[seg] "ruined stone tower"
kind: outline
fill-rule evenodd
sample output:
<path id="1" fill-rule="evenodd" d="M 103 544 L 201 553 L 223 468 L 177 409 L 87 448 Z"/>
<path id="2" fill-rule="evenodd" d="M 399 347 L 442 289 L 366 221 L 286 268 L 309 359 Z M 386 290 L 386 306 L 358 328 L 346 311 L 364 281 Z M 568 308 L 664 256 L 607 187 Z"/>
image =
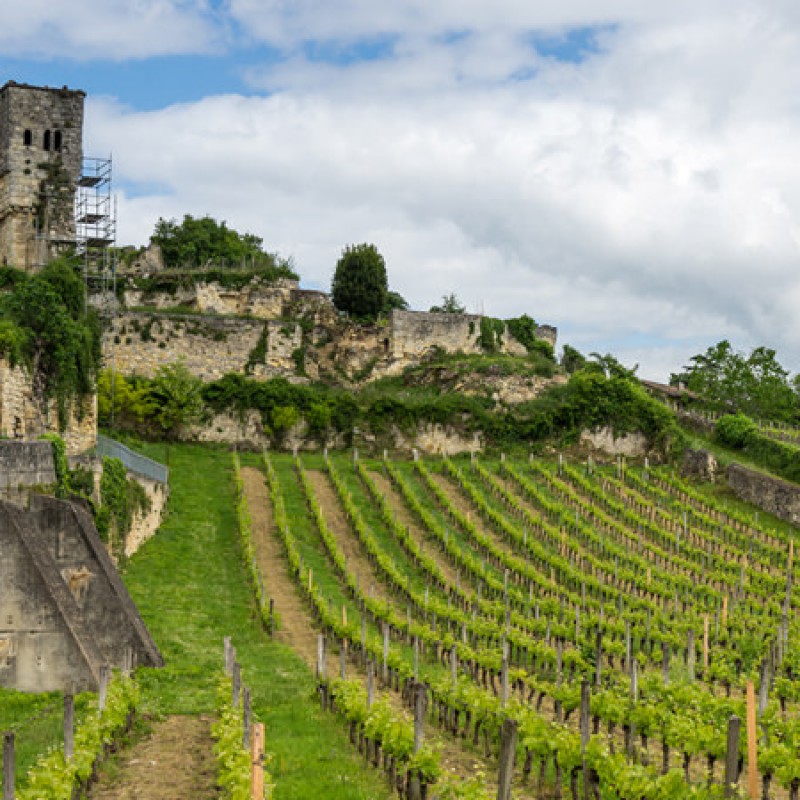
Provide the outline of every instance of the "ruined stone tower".
<path id="1" fill-rule="evenodd" d="M 34 86 L 9 81 L 0 88 L 0 262 L 28 271 L 36 270 L 66 247 L 75 243 L 74 197 L 82 166 L 82 129 L 85 92 L 80 91 Z"/>

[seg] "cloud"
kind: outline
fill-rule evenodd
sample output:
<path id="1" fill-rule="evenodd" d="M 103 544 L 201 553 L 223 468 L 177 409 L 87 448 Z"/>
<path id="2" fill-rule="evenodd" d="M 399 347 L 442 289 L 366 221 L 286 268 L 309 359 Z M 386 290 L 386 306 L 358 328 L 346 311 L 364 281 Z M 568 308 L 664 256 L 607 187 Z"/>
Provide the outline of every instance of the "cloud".
<path id="1" fill-rule="evenodd" d="M 206 53 L 218 51 L 226 39 L 226 25 L 208 0 L 70 0 L 66 2 L 51 0 L 4 0 L 0 7 L 0 50 L 5 58 L 18 57 L 49 59 L 61 57 L 83 62 L 95 58 L 118 61 L 130 58 L 143 58 L 169 54 Z"/>
<path id="2" fill-rule="evenodd" d="M 741 346 L 772 345 L 795 371 L 800 365 L 800 347 L 796 340 L 800 294 L 800 167 L 796 155 L 800 124 L 794 89 L 800 77 L 798 13 L 787 3 L 505 3 L 491 8 L 485 3 L 278 3 L 231 0 L 231 13 L 253 38 L 268 38 L 286 48 L 287 58 L 252 68 L 249 80 L 266 95 L 225 95 L 144 114 L 89 97 L 87 133 L 96 152 L 114 151 L 117 177 L 126 190 L 121 206 L 121 239 L 143 242 L 157 217 L 208 213 L 262 236 L 269 247 L 294 256 L 306 284 L 327 288 L 340 249 L 349 242 L 374 241 L 386 257 L 392 284 L 418 308 L 426 308 L 452 290 L 472 309 L 500 316 L 526 314 L 561 327 L 561 338 L 587 350 L 611 351 L 656 379 L 724 336 Z M 576 62 L 559 60 L 537 51 L 528 33 L 535 26 L 597 25 L 598 46 Z M 302 44 L 310 39 L 342 41 L 392 34 L 376 58 L 321 58 Z"/>

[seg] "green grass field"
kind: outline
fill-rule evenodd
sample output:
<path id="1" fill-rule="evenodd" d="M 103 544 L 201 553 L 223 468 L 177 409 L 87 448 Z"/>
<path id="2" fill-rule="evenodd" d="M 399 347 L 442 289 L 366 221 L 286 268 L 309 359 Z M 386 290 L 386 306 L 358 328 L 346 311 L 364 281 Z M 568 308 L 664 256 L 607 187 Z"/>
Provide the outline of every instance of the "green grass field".
<path id="1" fill-rule="evenodd" d="M 383 798 L 391 795 L 379 773 L 365 767 L 349 743 L 344 726 L 318 710 L 315 679 L 302 660 L 285 646 L 269 640 L 257 618 L 238 547 L 231 459 L 228 450 L 194 445 L 170 446 L 171 495 L 167 514 L 159 532 L 130 561 L 123 577 L 168 665 L 162 670 L 140 670 L 145 700 L 152 711 L 166 714 L 211 712 L 213 706 L 216 674 L 223 663 L 223 636 L 231 636 L 241 662 L 245 682 L 252 688 L 255 715 L 266 724 L 267 750 L 274 756 L 269 770 L 276 785 L 275 800 L 326 798 Z M 140 448 L 147 454 L 164 461 L 163 445 Z"/>

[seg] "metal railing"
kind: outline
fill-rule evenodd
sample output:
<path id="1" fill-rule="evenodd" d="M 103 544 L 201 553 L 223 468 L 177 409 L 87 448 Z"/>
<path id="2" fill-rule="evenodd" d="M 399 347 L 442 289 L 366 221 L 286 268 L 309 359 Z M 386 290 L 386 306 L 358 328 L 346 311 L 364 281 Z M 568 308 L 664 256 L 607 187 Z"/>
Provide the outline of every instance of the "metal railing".
<path id="1" fill-rule="evenodd" d="M 128 470 L 155 481 L 166 484 L 168 483 L 169 470 L 166 466 L 135 452 L 121 443 L 102 435 L 98 434 L 97 439 L 96 450 L 97 456 L 118 458 Z"/>

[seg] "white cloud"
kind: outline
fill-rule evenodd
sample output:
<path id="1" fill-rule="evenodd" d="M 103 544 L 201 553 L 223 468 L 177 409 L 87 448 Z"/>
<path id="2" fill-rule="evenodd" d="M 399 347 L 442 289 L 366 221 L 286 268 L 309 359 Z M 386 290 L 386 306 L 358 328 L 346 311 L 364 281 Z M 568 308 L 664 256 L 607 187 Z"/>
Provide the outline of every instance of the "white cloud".
<path id="1" fill-rule="evenodd" d="M 163 187 L 121 203 L 121 238 L 143 242 L 157 217 L 208 213 L 263 236 L 267 246 L 294 256 L 306 283 L 326 288 L 341 248 L 350 242 L 374 241 L 387 258 L 392 285 L 422 309 L 454 290 L 470 308 L 505 317 L 525 313 L 561 327 L 563 339 L 587 350 L 611 350 L 657 379 L 724 336 L 743 348 L 762 343 L 774 347 L 793 370 L 800 368 L 800 349 L 795 334 L 800 314 L 800 162 L 797 157 L 800 123 L 794 88 L 800 77 L 800 16 L 789 3 L 722 2 L 654 4 L 637 2 L 505 3 L 409 3 L 268 3 L 231 0 L 231 9 L 253 34 L 293 47 L 306 37 L 400 34 L 390 58 L 346 66 L 307 61 L 302 55 L 252 71 L 253 83 L 276 91 L 269 96 L 223 96 L 143 114 L 90 98 L 86 131 L 96 152 L 114 151 L 118 179 Z M 603 51 L 576 65 L 545 60 L 526 44 L 523 34 L 532 26 L 620 22 L 626 23 L 606 32 Z M 480 34 L 443 42 L 442 32 L 481 25 Z M 523 69 L 531 73 L 529 80 L 508 80 Z"/>
<path id="2" fill-rule="evenodd" d="M 80 61 L 100 58 L 118 61 L 130 58 L 141 58 L 169 54 L 206 53 L 219 50 L 225 37 L 225 26 L 212 11 L 207 0 L 47 0 L 4 0 L 0 6 L 0 51 L 5 57 L 68 58 Z"/>

